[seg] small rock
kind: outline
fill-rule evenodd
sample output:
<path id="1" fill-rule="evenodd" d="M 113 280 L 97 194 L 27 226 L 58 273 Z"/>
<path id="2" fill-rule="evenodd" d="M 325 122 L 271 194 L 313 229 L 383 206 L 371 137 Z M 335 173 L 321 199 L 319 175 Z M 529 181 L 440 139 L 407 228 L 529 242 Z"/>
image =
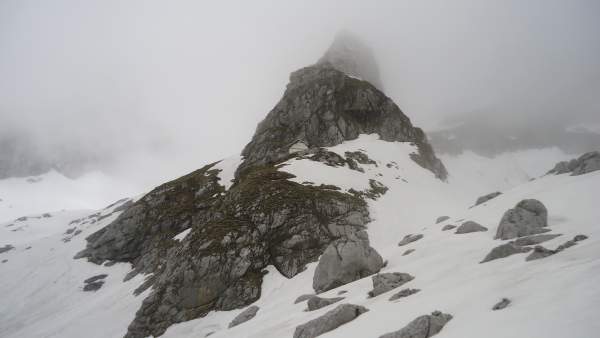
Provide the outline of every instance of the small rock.
<path id="1" fill-rule="evenodd" d="M 341 295 L 347 293 L 347 291 L 345 290 L 341 290 L 336 294 Z"/>
<path id="2" fill-rule="evenodd" d="M 384 273 L 378 274 L 372 277 L 373 286 L 373 290 L 368 293 L 370 297 L 375 297 L 379 295 L 395 288 L 399 287 L 415 278 L 409 274 L 405 273 L 393 272 L 395 273 Z"/>
<path id="3" fill-rule="evenodd" d="M 98 281 L 94 282 L 88 283 L 84 285 L 83 291 L 94 291 L 94 292 L 98 290 L 103 286 L 104 282 L 105 281 Z"/>
<path id="4" fill-rule="evenodd" d="M 475 206 L 476 206 L 486 202 L 502 194 L 502 193 L 497 191 L 480 197 L 476 199 Z"/>
<path id="5" fill-rule="evenodd" d="M 421 290 L 419 289 L 414 289 L 406 288 L 408 289 L 404 289 L 393 295 L 389 298 L 390 301 L 394 301 L 399 299 L 402 298 L 407 297 L 414 294 L 419 292 Z"/>
<path id="6" fill-rule="evenodd" d="M 436 219 L 436 224 L 438 224 L 449 219 L 451 217 L 447 216 L 441 216 Z"/>
<path id="7" fill-rule="evenodd" d="M 430 315 L 426 315 L 418 317 L 412 321 L 406 326 L 400 330 L 382 335 L 378 338 L 428 338 L 433 336 L 440 332 L 447 322 L 452 319 L 452 315 L 442 313 L 439 311 L 435 311 Z"/>
<path id="8" fill-rule="evenodd" d="M 342 304 L 327 312 L 323 315 L 296 327 L 293 338 L 313 338 L 325 333 L 333 330 L 340 326 L 353 320 L 369 310 L 364 307 L 351 304 Z"/>
<path id="9" fill-rule="evenodd" d="M 5 263 L 9 261 L 7 259 L 3 259 L 2 262 L 3 263 Z"/>
<path id="10" fill-rule="evenodd" d="M 581 234 L 577 235 L 572 239 L 577 242 L 580 241 L 584 240 L 588 238 L 588 236 Z"/>
<path id="11" fill-rule="evenodd" d="M 89 278 L 83 281 L 87 284 L 90 283 L 91 283 L 104 279 L 109 275 L 106 274 L 100 274 Z"/>
<path id="12" fill-rule="evenodd" d="M 475 222 L 471 221 L 466 221 L 468 222 L 465 222 L 456 229 L 455 234 L 462 234 L 476 232 L 484 232 L 488 230 L 487 228 Z"/>
<path id="13" fill-rule="evenodd" d="M 414 249 L 409 249 L 407 250 L 401 255 L 405 256 L 409 254 L 410 254 L 416 250 Z"/>
<path id="14" fill-rule="evenodd" d="M 520 246 L 536 245 L 553 239 L 562 235 L 558 234 L 542 234 L 540 235 L 536 235 L 525 237 L 519 238 L 513 241 L 514 244 Z"/>
<path id="15" fill-rule="evenodd" d="M 398 244 L 398 246 L 403 246 L 421 239 L 425 236 L 422 234 L 408 234 L 410 235 L 406 235 Z"/>
<path id="16" fill-rule="evenodd" d="M 496 247 L 492 249 L 480 263 L 484 263 L 493 260 L 507 257 L 514 254 L 523 253 L 528 252 L 532 250 L 532 248 L 518 246 L 511 242 L 510 243 L 506 243 Z"/>
<path id="17" fill-rule="evenodd" d="M 313 294 L 304 294 L 300 296 L 294 301 L 294 304 L 296 304 L 307 300 L 316 295 Z"/>
<path id="18" fill-rule="evenodd" d="M 529 261 L 544 258 L 552 255 L 556 253 L 556 251 L 547 249 L 542 246 L 534 246 L 534 250 L 531 254 L 526 257 L 526 261 Z"/>
<path id="19" fill-rule="evenodd" d="M 9 244 L 5 245 L 4 247 L 0 247 L 0 254 L 11 250 L 15 247 Z"/>
<path id="20" fill-rule="evenodd" d="M 506 298 L 502 298 L 502 300 L 494 305 L 492 309 L 493 310 L 500 310 L 506 308 L 511 302 L 510 300 Z"/>
<path id="21" fill-rule="evenodd" d="M 455 228 L 456 228 L 456 226 L 451 224 L 449 224 L 445 225 L 442 229 L 442 231 L 446 231 L 451 230 Z"/>
<path id="22" fill-rule="evenodd" d="M 253 305 L 253 306 L 248 307 L 247 309 L 243 311 L 239 314 L 229 323 L 228 328 L 231 328 L 238 325 L 243 323 L 255 317 L 255 316 L 259 310 L 258 306 Z"/>
<path id="23" fill-rule="evenodd" d="M 323 298 L 316 296 L 314 296 L 309 299 L 308 300 L 307 304 L 308 308 L 308 311 L 313 311 L 322 308 L 340 301 L 344 299 L 343 297 L 327 298 Z"/>

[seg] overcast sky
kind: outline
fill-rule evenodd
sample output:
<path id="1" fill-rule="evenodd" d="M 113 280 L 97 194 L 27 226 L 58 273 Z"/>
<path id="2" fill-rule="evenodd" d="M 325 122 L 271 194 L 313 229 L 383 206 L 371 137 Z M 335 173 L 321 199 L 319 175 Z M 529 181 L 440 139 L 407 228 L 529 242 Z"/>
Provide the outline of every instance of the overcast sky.
<path id="1" fill-rule="evenodd" d="M 95 151 L 118 153 L 127 164 L 151 163 L 170 175 L 239 152 L 252 136 L 256 125 L 276 103 L 283 93 L 290 72 L 317 60 L 340 29 L 350 29 L 372 47 L 378 61 L 386 92 L 416 124 L 432 130 L 444 119 L 466 113 L 523 116 L 535 127 L 541 116 L 566 119 L 571 123 L 600 119 L 600 1 L 550 0 L 526 1 L 321 1 L 157 1 L 1 0 L 0 5 L 0 133 L 27 133 L 41 146 L 50 148 L 63 144 Z"/>

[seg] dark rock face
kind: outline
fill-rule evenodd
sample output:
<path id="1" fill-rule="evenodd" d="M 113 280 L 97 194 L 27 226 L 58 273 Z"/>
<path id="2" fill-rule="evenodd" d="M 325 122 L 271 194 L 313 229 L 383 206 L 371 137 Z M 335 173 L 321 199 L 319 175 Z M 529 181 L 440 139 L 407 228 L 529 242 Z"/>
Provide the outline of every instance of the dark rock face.
<path id="1" fill-rule="evenodd" d="M 370 83 L 353 78 L 325 63 L 300 69 L 292 74 L 284 96 L 276 106 L 258 126 L 252 141 L 241 151 L 246 161 L 238 168 L 237 176 L 249 167 L 263 164 L 276 162 L 289 156 L 289 146 L 300 140 L 312 148 L 333 146 L 348 140 L 356 139 L 359 135 L 376 133 L 385 141 L 413 142 L 420 150 L 410 157 L 420 165 L 430 170 L 440 179 L 446 179 L 447 172 L 440 160 L 436 157 L 422 130 L 412 126 L 411 122 L 391 100 Z"/>
<path id="2" fill-rule="evenodd" d="M 393 295 L 389 298 L 389 301 L 394 301 L 399 299 L 404 298 L 417 293 L 420 292 L 420 289 L 414 289 L 406 288 L 408 289 L 404 289 Z"/>
<path id="3" fill-rule="evenodd" d="M 365 232 L 361 231 L 342 240 L 337 240 L 329 245 L 319 260 L 313 279 L 313 289 L 318 293 L 324 292 L 376 273 L 383 267 L 384 263 L 381 257 L 369 244 L 368 238 Z"/>
<path id="4" fill-rule="evenodd" d="M 475 222 L 471 221 L 466 221 L 468 222 L 465 222 L 456 229 L 455 233 L 458 234 L 462 234 L 476 232 L 484 232 L 489 230 L 485 227 Z"/>
<path id="5" fill-rule="evenodd" d="M 373 285 L 373 290 L 367 294 L 371 297 L 375 297 L 381 294 L 391 290 L 397 288 L 414 279 L 414 277 L 409 274 L 405 273 L 393 272 L 395 273 L 384 273 L 378 274 L 372 277 Z"/>
<path id="6" fill-rule="evenodd" d="M 84 284 L 83 291 L 94 291 L 94 292 L 98 290 L 103 286 L 104 282 L 104 280 L 108 275 L 104 274 L 100 274 L 89 278 L 85 280 L 84 279 Z"/>
<path id="7" fill-rule="evenodd" d="M 476 206 L 486 202 L 502 194 L 501 192 L 494 192 L 477 198 L 475 205 Z"/>
<path id="8" fill-rule="evenodd" d="M 507 257 L 515 254 L 528 252 L 532 250 L 531 248 L 519 246 L 514 243 L 510 242 L 511 243 L 506 243 L 496 247 L 492 249 L 480 263 L 484 263 L 493 260 Z"/>
<path id="9" fill-rule="evenodd" d="M 440 223 L 449 219 L 451 218 L 448 216 L 441 216 L 436 219 L 436 224 Z"/>
<path id="10" fill-rule="evenodd" d="M 547 173 L 549 174 L 555 174 L 557 175 L 567 173 L 571 173 L 571 176 L 575 176 L 584 174 L 595 171 L 600 170 L 600 152 L 596 151 L 590 152 L 584 154 L 578 158 L 569 161 L 565 161 L 557 163 L 555 167 Z"/>
<path id="11" fill-rule="evenodd" d="M 398 244 L 398 246 L 403 246 L 421 239 L 425 236 L 422 234 L 408 234 L 410 235 L 406 235 Z"/>
<path id="12" fill-rule="evenodd" d="M 344 299 L 344 297 L 325 298 L 317 297 L 319 296 L 314 296 L 309 299 L 307 303 L 308 311 L 313 311 L 322 308 L 340 301 Z"/>
<path id="13" fill-rule="evenodd" d="M 243 323 L 255 317 L 258 311 L 259 311 L 259 307 L 254 305 L 248 308 L 242 312 L 237 316 L 229 323 L 228 328 L 231 328 L 238 325 Z"/>
<path id="14" fill-rule="evenodd" d="M 412 321 L 406 326 L 400 330 L 382 335 L 378 338 L 428 338 L 433 336 L 440 332 L 443 328 L 452 318 L 451 314 L 446 314 L 436 311 L 429 315 L 421 316 Z"/>
<path id="15" fill-rule="evenodd" d="M 527 199 L 520 202 L 513 208 L 505 212 L 499 224 L 495 238 L 504 240 L 536 234 L 549 231 L 548 229 L 544 229 L 547 225 L 547 209 L 540 201 L 533 199 Z"/>
<path id="16" fill-rule="evenodd" d="M 502 298 L 502 300 L 494 305 L 492 309 L 493 310 L 495 311 L 503 309 L 507 307 L 511 302 L 510 300 L 506 298 Z"/>
<path id="17" fill-rule="evenodd" d="M 334 309 L 329 311 L 323 315 L 297 327 L 294 333 L 294 338 L 313 338 L 325 333 L 333 330 L 340 326 L 349 322 L 355 319 L 362 314 L 369 310 L 364 307 L 351 304 L 341 304 Z"/>

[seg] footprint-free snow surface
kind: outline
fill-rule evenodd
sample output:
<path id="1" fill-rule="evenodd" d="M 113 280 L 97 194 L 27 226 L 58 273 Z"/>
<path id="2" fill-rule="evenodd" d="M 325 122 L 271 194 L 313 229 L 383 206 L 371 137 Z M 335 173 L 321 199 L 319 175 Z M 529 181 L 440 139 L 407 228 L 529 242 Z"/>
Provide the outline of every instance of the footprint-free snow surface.
<path id="1" fill-rule="evenodd" d="M 387 187 L 387 191 L 367 199 L 372 220 L 366 227 L 372 245 L 388 263 L 380 273 L 406 272 L 415 278 L 400 287 L 370 298 L 368 294 L 374 287 L 370 276 L 318 295 L 323 298 L 345 297 L 341 301 L 312 311 L 306 311 L 306 302 L 293 303 L 299 295 L 314 293 L 312 283 L 316 262 L 292 279 L 284 278 L 273 266 L 267 269 L 260 299 L 251 305 L 259 308 L 254 317 L 231 328 L 228 324 L 245 309 L 209 313 L 206 317 L 173 325 L 164 333 L 166 337 L 292 337 L 297 327 L 323 315 L 340 305 L 351 304 L 369 309 L 352 320 L 320 336 L 323 337 L 376 337 L 402 329 L 416 318 L 438 311 L 453 316 L 435 337 L 444 338 L 484 337 L 489 338 L 596 337 L 600 331 L 600 210 L 600 171 L 578 176 L 560 175 L 541 176 L 532 181 L 522 180 L 495 198 L 471 208 L 486 182 L 453 178 L 452 169 L 447 183 L 439 180 L 408 157 L 417 148 L 407 143 L 380 141 L 376 135 L 362 135 L 357 139 L 327 149 L 343 156 L 348 152 L 363 152 L 375 163 L 359 164 L 363 172 L 345 167 L 335 167 L 307 159 L 292 158 L 279 169 L 294 174 L 293 180 L 302 184 L 335 185 L 343 191 L 367 191 L 374 185 Z M 138 276 L 123 282 L 130 269 L 129 264 L 98 265 L 72 257 L 85 247 L 85 237 L 113 221 L 118 215 L 122 202 L 100 211 L 70 211 L 35 215 L 0 225 L 0 247 L 12 246 L 0 254 L 0 337 L 122 337 L 149 290 L 136 297 L 133 292 L 148 276 Z M 519 253 L 484 263 L 480 263 L 493 248 L 510 241 L 493 240 L 503 213 L 524 199 L 538 199 L 548 208 L 548 234 L 562 234 L 540 244 L 551 251 L 578 235 L 588 236 L 571 247 L 541 259 L 526 261 L 527 253 Z M 441 229 L 450 224 L 458 226 L 467 221 L 477 222 L 490 230 L 461 234 Z M 105 274 L 97 291 L 84 291 L 85 279 Z M 397 244 L 408 234 L 423 234 L 422 238 L 401 247 Z M 229 182 L 233 176 L 228 164 L 221 167 L 224 181 Z M 419 289 L 395 300 L 388 300 L 403 289 Z M 504 299 L 511 301 L 499 310 L 492 308 Z M 443 214 L 451 217 L 436 225 L 436 219 Z M 468 162 L 454 167 L 468 168 Z M 409 255 L 402 255 L 409 249 L 414 251 Z M 548 171 L 555 163 L 548 163 Z"/>

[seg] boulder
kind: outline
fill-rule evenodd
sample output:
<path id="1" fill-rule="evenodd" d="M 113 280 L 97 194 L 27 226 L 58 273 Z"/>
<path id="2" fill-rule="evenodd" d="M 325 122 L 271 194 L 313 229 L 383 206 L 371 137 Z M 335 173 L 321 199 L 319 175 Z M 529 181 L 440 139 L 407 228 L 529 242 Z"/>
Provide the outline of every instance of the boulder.
<path id="1" fill-rule="evenodd" d="M 408 234 L 410 235 L 406 235 L 398 244 L 398 246 L 403 246 L 421 239 L 425 236 L 422 234 Z"/>
<path id="2" fill-rule="evenodd" d="M 484 232 L 489 230 L 485 227 L 473 221 L 468 221 L 466 222 L 465 222 L 456 229 L 455 234 L 462 234 L 476 232 Z"/>
<path id="3" fill-rule="evenodd" d="M 389 298 L 389 301 L 394 301 L 399 299 L 404 298 L 419 292 L 421 290 L 419 289 L 414 289 L 406 288 L 393 295 Z"/>
<path id="4" fill-rule="evenodd" d="M 441 216 L 436 219 L 436 224 L 438 224 L 447 220 L 451 217 L 448 216 Z"/>
<path id="5" fill-rule="evenodd" d="M 104 279 L 109 275 L 106 274 L 98 274 L 100 275 L 93 276 L 84 280 L 84 283 L 91 283 Z"/>
<path id="6" fill-rule="evenodd" d="M 502 194 L 502 193 L 497 191 L 483 196 L 481 196 L 476 200 L 475 205 L 476 206 L 486 202 Z"/>
<path id="7" fill-rule="evenodd" d="M 15 246 L 13 246 L 9 244 L 5 245 L 4 247 L 0 247 L 0 253 L 8 252 L 9 251 L 15 248 L 13 247 Z"/>
<path id="8" fill-rule="evenodd" d="M 425 315 L 418 317 L 412 321 L 406 326 L 400 330 L 382 335 L 378 338 L 428 338 L 433 336 L 440 332 L 442 329 L 452 318 L 451 314 L 446 314 L 436 311 L 429 315 Z"/>
<path id="9" fill-rule="evenodd" d="M 456 228 L 456 226 L 451 224 L 449 224 L 445 225 L 442 229 L 442 231 L 446 231 L 451 230 L 455 228 Z"/>
<path id="10" fill-rule="evenodd" d="M 368 293 L 370 297 L 375 297 L 390 290 L 394 289 L 401 286 L 406 283 L 414 279 L 414 277 L 409 274 L 405 273 L 394 272 L 392 273 L 382 273 L 372 276 L 373 290 Z"/>
<path id="11" fill-rule="evenodd" d="M 351 304 L 342 304 L 327 312 L 323 315 L 296 327 L 293 337 L 296 338 L 313 338 L 325 333 L 333 330 L 340 326 L 349 322 L 368 311 L 365 307 Z"/>
<path id="12" fill-rule="evenodd" d="M 494 305 L 492 309 L 492 310 L 497 311 L 495 310 L 500 310 L 506 308 L 511 302 L 510 300 L 506 298 L 502 298 L 502 300 Z"/>
<path id="13" fill-rule="evenodd" d="M 507 257 L 514 254 L 529 252 L 533 249 L 531 248 L 519 246 L 511 242 L 510 243 L 506 243 L 498 246 L 492 249 L 480 263 L 484 263 L 493 260 Z"/>
<path id="14" fill-rule="evenodd" d="M 527 199 L 521 201 L 512 209 L 507 210 L 504 214 L 499 224 L 495 238 L 504 240 L 536 234 L 549 231 L 551 231 L 543 228 L 547 226 L 547 209 L 540 201 L 533 199 Z"/>
<path id="15" fill-rule="evenodd" d="M 259 311 L 259 307 L 254 305 L 247 308 L 247 309 L 243 311 L 239 314 L 229 323 L 228 328 L 231 328 L 238 325 L 243 323 L 255 317 L 258 311 Z"/>
<path id="16" fill-rule="evenodd" d="M 556 250 L 551 250 L 539 245 L 535 246 L 533 251 L 531 254 L 526 257 L 526 261 L 536 260 L 539 259 L 547 257 L 553 255 L 558 252 L 554 251 Z"/>
<path id="17" fill-rule="evenodd" d="M 336 240 L 326 248 L 317 265 L 313 279 L 313 289 L 318 293 L 326 291 L 365 277 L 378 272 L 383 266 L 383 259 L 369 244 L 366 232 L 361 231 L 361 238 Z"/>
<path id="18" fill-rule="evenodd" d="M 319 296 L 314 296 L 310 298 L 309 297 L 307 304 L 308 307 L 308 311 L 313 311 L 322 308 L 340 301 L 344 299 L 344 297 L 325 298 L 317 297 Z"/>

